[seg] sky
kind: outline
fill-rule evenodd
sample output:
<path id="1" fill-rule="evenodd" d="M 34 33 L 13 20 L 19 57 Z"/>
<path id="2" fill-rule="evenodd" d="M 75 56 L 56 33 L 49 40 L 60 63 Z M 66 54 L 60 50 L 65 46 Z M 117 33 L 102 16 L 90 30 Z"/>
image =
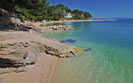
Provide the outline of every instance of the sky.
<path id="1" fill-rule="evenodd" d="M 102 18 L 133 18 L 133 0 L 47 0 L 49 1 L 51 5 L 55 5 L 61 3 L 65 5 L 66 6 L 67 6 L 72 9 L 79 9 L 81 10 L 90 12 L 93 16 L 93 17 Z"/>

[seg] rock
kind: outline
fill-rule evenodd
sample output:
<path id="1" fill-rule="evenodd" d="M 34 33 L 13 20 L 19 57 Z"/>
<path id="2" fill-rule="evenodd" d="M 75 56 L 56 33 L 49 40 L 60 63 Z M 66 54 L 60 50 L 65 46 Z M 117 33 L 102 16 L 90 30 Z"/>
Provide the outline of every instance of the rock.
<path id="1" fill-rule="evenodd" d="M 29 70 L 37 61 L 39 56 L 43 54 L 48 54 L 53 56 L 62 57 L 74 56 L 75 54 L 74 52 L 78 49 L 72 46 L 68 46 L 59 42 L 59 41 L 52 39 L 46 38 L 36 34 L 30 34 L 27 32 L 23 32 L 19 31 L 21 32 L 4 32 L 0 33 L 0 66 L 0 74 L 11 72 L 21 72 Z"/>
<path id="2" fill-rule="evenodd" d="M 9 16 L 9 12 L 6 10 L 2 8 L 0 8 L 0 16 Z"/>
<path id="3" fill-rule="evenodd" d="M 9 24 L 10 26 L 11 27 L 8 27 L 8 29 L 11 28 L 10 29 L 14 28 L 11 26 L 13 24 L 11 21 L 11 18 L 9 16 L 5 16 L 1 17 L 0 15 L 0 30 L 5 29 L 7 29 L 7 27 Z"/>
<path id="4" fill-rule="evenodd" d="M 42 23 L 45 23 L 46 21 L 47 20 L 42 20 Z"/>
<path id="5" fill-rule="evenodd" d="M 32 29 L 33 26 L 30 26 L 26 25 L 20 21 L 20 19 L 7 16 L 8 17 L 0 17 L 0 30 L 3 31 L 13 31 L 11 30 L 16 31 L 30 31 L 28 30 Z"/>
<path id="6" fill-rule="evenodd" d="M 72 27 L 71 27 L 60 25 L 56 26 L 49 26 L 48 28 L 55 31 L 56 30 L 72 30 Z"/>
<path id="7" fill-rule="evenodd" d="M 84 50 L 85 52 L 90 51 L 93 49 L 91 48 L 85 48 Z"/>
<path id="8" fill-rule="evenodd" d="M 66 40 L 62 40 L 59 42 L 64 43 L 75 43 L 77 41 L 72 39 L 68 39 Z"/>
<path id="9" fill-rule="evenodd" d="M 19 20 L 21 19 L 15 18 L 12 17 L 11 19 L 12 23 L 22 24 L 20 23 L 23 23 Z"/>
<path id="10" fill-rule="evenodd" d="M 37 32 L 41 32 L 41 29 L 38 27 L 30 23 L 24 23 L 22 24 L 23 28 L 25 28 L 29 30 L 31 30 L 31 29 Z"/>

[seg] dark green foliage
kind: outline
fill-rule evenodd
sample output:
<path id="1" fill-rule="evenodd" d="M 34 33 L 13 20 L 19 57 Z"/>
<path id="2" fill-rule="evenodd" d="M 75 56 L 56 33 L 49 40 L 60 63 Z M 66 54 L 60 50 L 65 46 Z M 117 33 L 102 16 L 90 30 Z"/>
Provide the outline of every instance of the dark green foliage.
<path id="1" fill-rule="evenodd" d="M 0 8 L 2 8 L 8 10 L 11 16 L 17 17 L 21 19 L 22 20 L 40 21 L 45 20 L 43 19 L 48 20 L 58 20 L 62 18 L 63 19 L 66 14 L 67 16 L 67 13 L 71 13 L 73 15 L 73 19 L 77 20 L 82 19 L 90 19 L 92 17 L 90 13 L 81 11 L 79 10 L 75 10 L 73 11 L 67 7 L 62 4 L 59 4 L 54 6 L 50 6 L 48 1 L 46 0 L 0 0 Z"/>
<path id="2" fill-rule="evenodd" d="M 78 20 L 86 20 L 92 18 L 92 15 L 88 12 L 81 11 L 76 9 L 77 10 L 73 10 L 72 12 L 73 16 L 73 19 Z"/>
<path id="3" fill-rule="evenodd" d="M 20 5 L 17 5 L 16 9 L 16 13 L 20 15 L 19 16 L 21 17 L 21 19 L 27 20 L 40 21 L 46 18 L 47 12 L 48 6 L 49 8 L 49 3 L 45 0 L 21 0 L 20 3 Z M 27 4 L 24 4 L 25 3 Z"/>
<path id="4" fill-rule="evenodd" d="M 48 12 L 47 16 L 48 14 L 48 19 L 46 20 L 57 20 L 61 18 L 63 18 L 63 11 L 61 7 L 57 6 L 51 6 L 48 8 Z"/>

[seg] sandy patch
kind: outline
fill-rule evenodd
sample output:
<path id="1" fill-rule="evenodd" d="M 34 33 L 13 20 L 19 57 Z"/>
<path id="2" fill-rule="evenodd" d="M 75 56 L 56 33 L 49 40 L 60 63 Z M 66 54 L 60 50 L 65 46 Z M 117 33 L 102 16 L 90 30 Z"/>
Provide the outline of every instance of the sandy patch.
<path id="1" fill-rule="evenodd" d="M 56 60 L 57 58 L 56 57 L 45 55 L 47 56 L 41 56 L 38 60 L 38 61 L 32 69 L 27 72 L 15 73 L 10 73 L 2 75 L 0 77 L 4 79 L 3 80 L 4 82 L 2 83 L 48 83 L 52 76 L 51 75 L 53 74 L 55 65 L 56 65 Z"/>

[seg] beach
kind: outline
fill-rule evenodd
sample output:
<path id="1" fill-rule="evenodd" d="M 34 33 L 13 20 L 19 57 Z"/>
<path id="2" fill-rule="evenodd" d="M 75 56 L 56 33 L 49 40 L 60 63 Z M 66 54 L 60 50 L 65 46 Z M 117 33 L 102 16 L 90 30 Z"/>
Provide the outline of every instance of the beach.
<path id="1" fill-rule="evenodd" d="M 71 56 L 75 53 L 74 50 L 78 49 L 75 47 L 63 44 L 56 40 L 52 38 L 43 37 L 41 32 L 37 32 L 37 31 L 33 29 L 33 32 L 19 31 L 11 31 L 5 32 L 7 31 L 1 32 L 0 37 L 2 38 L 0 41 L 0 48 L 7 48 L 5 49 L 0 49 L 2 55 L 4 55 L 7 57 L 3 57 L 1 56 L 1 58 L 7 58 L 11 59 L 11 62 L 15 62 L 15 64 L 21 64 L 18 62 L 21 62 L 21 58 L 18 57 L 26 56 L 25 55 L 30 57 L 26 60 L 24 59 L 25 60 L 24 63 L 20 63 L 23 65 L 17 65 L 21 67 L 19 68 L 12 66 L 14 67 L 5 68 L 1 68 L 0 72 L 2 73 L 0 76 L 3 80 L 3 83 L 50 83 L 51 80 L 56 66 L 56 62 L 59 57 L 65 58 Z M 40 23 L 30 23 L 31 26 L 28 26 L 34 28 L 38 30 L 38 26 L 40 30 Z M 45 27 L 42 29 L 48 32 Z M 14 49 L 12 52 L 12 45 Z M 14 54 L 12 55 L 12 54 L 14 50 Z M 13 56 L 13 58 L 9 57 L 11 56 Z M 29 47 L 28 49 L 26 48 Z M 28 25 L 24 25 L 26 26 Z M 19 48 L 18 46 L 19 44 Z M 11 49 L 11 53 L 10 51 Z M 28 55 L 27 54 L 28 51 Z M 32 27 L 33 26 L 35 27 Z M 27 66 L 24 66 L 25 65 Z"/>
<path id="2" fill-rule="evenodd" d="M 0 0 L 0 83 L 133 83 L 133 20 L 133 11 L 130 11 L 133 9 L 132 0 L 120 1 L 122 0 L 111 0 L 110 2 L 106 0 L 98 1 L 100 0 L 86 0 L 84 1 L 76 0 L 17 0 Z"/>
<path id="3" fill-rule="evenodd" d="M 44 53 L 45 54 L 41 55 L 37 61 L 37 62 L 32 68 L 25 72 L 19 72 L 17 73 L 13 72 L 4 74 L 0 76 L 0 78 L 3 78 L 3 82 L 6 83 L 51 83 L 52 78 L 55 72 L 56 64 L 58 58 L 54 56 L 49 55 Z M 29 22 L 31 23 L 22 24 L 25 26 L 31 27 L 35 32 L 31 33 L 32 32 L 26 33 L 21 32 L 17 32 L 15 33 L 14 31 L 14 35 L 18 35 L 18 39 L 19 35 L 23 35 L 22 38 L 23 39 L 24 37 L 26 41 L 26 37 L 29 41 L 28 37 L 29 38 L 36 40 L 40 40 L 37 42 L 43 42 L 43 41 L 38 39 L 41 37 L 36 35 L 42 35 L 42 31 L 44 35 L 45 31 L 46 32 L 52 31 L 46 26 L 39 26 L 42 24 L 46 24 L 59 23 L 63 23 L 60 21 L 52 21 L 50 22 L 43 23 L 39 22 L 35 23 Z M 78 21 L 72 20 L 74 21 L 70 20 L 72 21 L 62 21 L 66 23 L 67 22 L 89 22 L 93 20 L 76 20 Z M 51 43 L 54 45 L 56 44 L 52 43 L 54 41 L 58 42 L 57 41 L 57 40 L 51 38 L 49 39 L 50 38 L 44 40 L 52 41 Z M 56 48 L 60 47 L 60 44 L 55 46 Z M 69 47 L 68 45 L 65 45 L 65 47 Z M 5 39 L 6 40 L 9 40 L 7 39 L 6 38 L 5 36 Z M 62 46 L 61 44 L 61 47 L 62 48 L 65 48 L 63 47 Z M 67 49 L 72 49 L 70 48 L 66 48 Z M 9 33 L 11 34 L 10 31 Z M 97 21 L 96 19 L 95 21 Z M 43 48 L 42 50 L 44 50 Z M 63 51 L 62 49 L 61 51 Z M 51 53 L 50 51 L 49 53 Z"/>

